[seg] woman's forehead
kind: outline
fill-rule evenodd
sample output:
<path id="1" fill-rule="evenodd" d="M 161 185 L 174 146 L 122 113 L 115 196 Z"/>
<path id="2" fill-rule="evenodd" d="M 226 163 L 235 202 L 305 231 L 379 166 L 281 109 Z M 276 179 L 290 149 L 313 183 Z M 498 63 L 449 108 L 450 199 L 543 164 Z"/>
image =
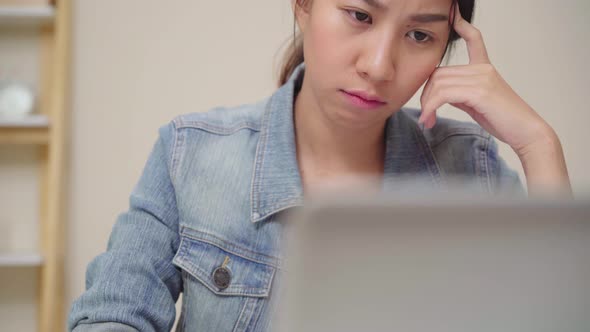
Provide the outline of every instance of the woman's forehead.
<path id="1" fill-rule="evenodd" d="M 406 10 L 410 11 L 423 10 L 442 10 L 440 9 L 448 10 L 453 0 L 350 0 L 348 1 L 361 3 L 377 10 Z"/>

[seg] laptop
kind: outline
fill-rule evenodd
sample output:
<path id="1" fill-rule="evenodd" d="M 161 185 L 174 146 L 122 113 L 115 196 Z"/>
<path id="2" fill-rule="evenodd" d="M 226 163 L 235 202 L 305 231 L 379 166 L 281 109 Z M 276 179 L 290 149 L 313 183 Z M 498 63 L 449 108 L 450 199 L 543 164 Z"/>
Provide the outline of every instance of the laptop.
<path id="1" fill-rule="evenodd" d="M 456 197 L 422 199 L 397 197 L 367 198 L 348 197 L 310 202 L 301 210 L 291 216 L 287 253 L 286 293 L 282 302 L 277 332 L 303 331 L 342 332 L 350 331 L 460 332 L 590 332 L 590 201 L 564 201 L 513 199 L 508 200 Z"/>

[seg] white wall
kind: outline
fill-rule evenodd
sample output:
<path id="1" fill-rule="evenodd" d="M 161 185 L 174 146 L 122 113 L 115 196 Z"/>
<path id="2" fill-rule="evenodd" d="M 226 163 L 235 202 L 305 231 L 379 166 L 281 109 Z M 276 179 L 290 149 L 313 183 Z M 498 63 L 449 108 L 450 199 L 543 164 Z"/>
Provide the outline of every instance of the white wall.
<path id="1" fill-rule="evenodd" d="M 128 196 L 138 177 L 156 136 L 158 127 L 180 113 L 206 110 L 215 105 L 235 105 L 263 98 L 274 91 L 273 63 L 276 51 L 292 31 L 292 19 L 288 0 L 228 1 L 78 0 L 75 9 L 73 123 L 67 271 L 67 298 L 70 302 L 83 291 L 85 269 L 90 260 L 105 249 L 108 235 L 117 215 L 127 207 Z M 590 3 L 586 0 L 480 0 L 475 22 L 484 33 L 491 59 L 510 84 L 555 128 L 562 139 L 574 187 L 579 193 L 590 189 L 586 133 L 590 118 L 586 101 L 590 70 L 586 62 L 590 57 Z M 518 161 L 503 148 L 513 167 L 519 167 Z M 448 110 L 440 114 L 461 117 L 460 111 Z M 457 62 L 465 61 L 465 57 L 458 57 Z M 414 98 L 412 105 L 419 106 Z"/>

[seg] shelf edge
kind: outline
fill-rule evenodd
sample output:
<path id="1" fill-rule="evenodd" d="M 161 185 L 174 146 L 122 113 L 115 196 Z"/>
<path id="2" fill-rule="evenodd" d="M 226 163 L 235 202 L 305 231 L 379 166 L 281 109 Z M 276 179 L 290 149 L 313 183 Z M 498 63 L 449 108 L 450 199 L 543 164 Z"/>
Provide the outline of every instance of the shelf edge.
<path id="1" fill-rule="evenodd" d="M 0 268 L 13 267 L 37 267 L 43 265 L 43 257 L 39 254 L 0 254 Z"/>

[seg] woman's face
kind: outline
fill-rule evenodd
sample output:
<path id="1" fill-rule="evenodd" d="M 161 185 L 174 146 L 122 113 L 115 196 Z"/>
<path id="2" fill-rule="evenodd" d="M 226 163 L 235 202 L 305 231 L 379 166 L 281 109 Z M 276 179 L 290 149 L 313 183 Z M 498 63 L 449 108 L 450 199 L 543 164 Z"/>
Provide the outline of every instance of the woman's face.
<path id="1" fill-rule="evenodd" d="M 444 53 L 449 34 L 448 18 L 452 0 L 313 0 L 305 9 L 297 11 L 297 21 L 303 34 L 306 69 L 303 89 L 332 120 L 365 125 L 382 121 L 405 104 L 434 71 Z M 358 100 L 343 91 L 369 94 L 385 103 L 381 104 L 359 105 Z"/>

